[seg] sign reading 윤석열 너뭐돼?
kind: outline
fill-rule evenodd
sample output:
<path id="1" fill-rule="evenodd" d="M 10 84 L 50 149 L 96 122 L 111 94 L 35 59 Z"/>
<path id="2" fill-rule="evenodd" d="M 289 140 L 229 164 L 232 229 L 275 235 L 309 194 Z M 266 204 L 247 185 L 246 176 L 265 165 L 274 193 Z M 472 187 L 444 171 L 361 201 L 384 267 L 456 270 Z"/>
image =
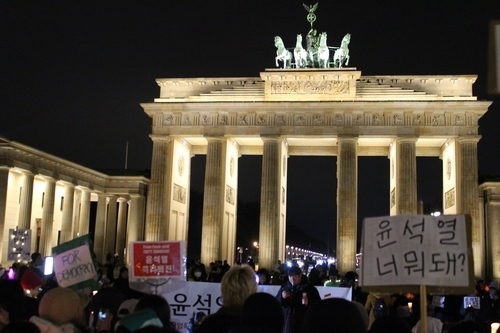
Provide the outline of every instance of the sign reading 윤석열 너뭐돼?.
<path id="1" fill-rule="evenodd" d="M 422 285 L 437 286 L 450 288 L 465 287 L 470 287 L 472 280 L 472 250 L 470 242 L 470 224 L 466 215 L 443 215 L 438 217 L 425 215 L 402 215 L 371 218 L 366 218 L 363 225 L 362 258 L 360 284 L 365 287 L 416 286 Z"/>

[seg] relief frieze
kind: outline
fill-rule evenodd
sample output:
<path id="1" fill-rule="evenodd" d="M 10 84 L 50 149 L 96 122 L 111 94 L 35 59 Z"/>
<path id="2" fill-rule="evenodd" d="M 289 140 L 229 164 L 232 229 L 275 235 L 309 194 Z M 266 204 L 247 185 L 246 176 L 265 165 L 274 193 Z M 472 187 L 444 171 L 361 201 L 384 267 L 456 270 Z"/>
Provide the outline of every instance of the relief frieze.
<path id="1" fill-rule="evenodd" d="M 183 187 L 176 184 L 174 184 L 173 193 L 173 200 L 177 201 L 184 204 L 186 203 L 186 189 Z"/>
<path id="2" fill-rule="evenodd" d="M 453 188 L 446 192 L 445 193 L 445 207 L 446 209 L 454 206 L 455 204 L 455 188 Z"/>
<path id="3" fill-rule="evenodd" d="M 169 126 L 174 125 L 174 116 L 171 114 L 167 114 L 169 115 L 165 115 L 163 121 L 163 125 L 165 126 Z"/>
<path id="4" fill-rule="evenodd" d="M 266 115 L 258 115 L 257 120 L 257 124 L 260 125 L 266 125 L 267 122 Z"/>
<path id="5" fill-rule="evenodd" d="M 329 80 L 331 81 L 275 81 L 271 82 L 271 94 L 317 94 L 340 95 L 349 94 L 350 90 L 349 81 Z"/>
<path id="6" fill-rule="evenodd" d="M 284 125 L 286 124 L 286 120 L 285 115 L 276 115 L 276 120 L 275 118 L 276 125 Z"/>
<path id="7" fill-rule="evenodd" d="M 228 185 L 226 185 L 226 202 L 228 202 L 230 204 L 234 205 L 236 200 L 235 199 L 236 195 L 235 194 L 235 190 L 231 187 Z"/>
<path id="8" fill-rule="evenodd" d="M 300 126 L 306 125 L 306 119 L 304 115 L 297 115 L 295 118 L 295 125 Z"/>
<path id="9" fill-rule="evenodd" d="M 324 121 L 323 119 L 323 115 L 318 114 L 314 114 L 316 115 L 313 115 L 313 119 L 314 125 L 322 125 Z"/>
<path id="10" fill-rule="evenodd" d="M 372 124 L 375 125 L 383 125 L 383 116 L 379 114 L 375 114 L 373 115 L 372 116 Z"/>
<path id="11" fill-rule="evenodd" d="M 228 125 L 228 116 L 226 115 L 220 115 L 219 118 L 219 125 Z"/>

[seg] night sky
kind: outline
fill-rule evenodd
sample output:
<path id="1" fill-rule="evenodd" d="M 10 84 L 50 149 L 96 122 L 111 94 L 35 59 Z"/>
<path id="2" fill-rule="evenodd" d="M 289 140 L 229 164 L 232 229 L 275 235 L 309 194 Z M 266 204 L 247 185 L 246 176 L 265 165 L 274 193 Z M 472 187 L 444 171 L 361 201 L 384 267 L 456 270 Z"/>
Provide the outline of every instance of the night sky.
<path id="1" fill-rule="evenodd" d="M 266 68 L 274 67 L 275 48 L 272 37 L 280 35 L 288 48 L 294 46 L 296 33 L 307 34 L 309 27 L 301 0 L 250 1 L 246 0 L 218 1 L 183 0 L 139 1 L 16 1 L 0 1 L 0 136 L 95 169 L 124 169 L 126 141 L 129 143 L 128 169 L 149 169 L 151 161 L 150 119 L 142 110 L 140 103 L 151 102 L 160 94 L 155 78 L 195 77 L 256 76 Z M 483 100 L 496 100 L 480 122 L 480 132 L 483 137 L 478 146 L 480 174 L 500 175 L 500 154 L 496 151 L 500 144 L 500 98 L 486 95 L 488 23 L 500 19 L 500 1 L 455 1 L 327 0 L 319 2 L 315 29 L 328 32 L 328 46 L 338 46 L 345 33 L 351 33 L 349 65 L 362 71 L 362 75 L 435 74 L 478 74 L 473 93 Z M 310 235 L 332 245 L 335 239 L 336 201 L 336 157 L 291 157 L 289 161 L 287 222 L 308 230 Z M 385 157 L 359 157 L 359 221 L 365 216 L 387 215 L 389 210 L 389 160 Z M 418 158 L 418 197 L 432 210 L 441 200 L 441 161 L 437 158 Z M 239 197 L 245 201 L 258 201 L 260 196 L 261 157 L 243 156 L 239 161 L 240 170 Z M 192 190 L 202 191 L 205 156 L 197 156 L 193 159 Z"/>

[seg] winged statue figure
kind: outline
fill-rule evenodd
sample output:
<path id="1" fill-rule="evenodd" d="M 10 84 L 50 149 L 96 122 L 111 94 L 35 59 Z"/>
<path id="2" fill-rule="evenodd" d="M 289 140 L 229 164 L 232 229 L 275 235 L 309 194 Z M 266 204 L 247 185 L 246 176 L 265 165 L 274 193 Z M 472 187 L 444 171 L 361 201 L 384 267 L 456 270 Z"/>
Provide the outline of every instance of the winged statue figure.
<path id="1" fill-rule="evenodd" d="M 306 11 L 308 11 L 310 13 L 314 13 L 316 10 L 318 6 L 318 3 L 317 3 L 313 5 L 307 6 L 307 5 L 303 3 L 303 5 Z"/>

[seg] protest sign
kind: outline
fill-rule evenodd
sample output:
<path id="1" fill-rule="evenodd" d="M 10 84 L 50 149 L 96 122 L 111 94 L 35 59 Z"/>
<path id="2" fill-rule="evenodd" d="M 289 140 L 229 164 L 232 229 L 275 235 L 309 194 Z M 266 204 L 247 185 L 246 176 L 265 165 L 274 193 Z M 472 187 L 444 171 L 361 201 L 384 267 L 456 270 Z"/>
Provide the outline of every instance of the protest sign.
<path id="1" fill-rule="evenodd" d="M 471 237 L 471 221 L 469 217 L 464 215 L 443 215 L 438 217 L 423 215 L 403 215 L 372 218 L 366 218 L 363 225 L 361 270 L 360 277 L 360 284 L 364 290 L 403 292 L 409 291 L 420 292 L 419 286 L 427 286 L 428 292 L 441 294 L 450 293 L 468 293 L 474 291 Z"/>
<path id="2" fill-rule="evenodd" d="M 8 252 L 8 261 L 15 261 L 19 262 L 23 260 L 29 261 L 31 253 L 31 229 L 17 229 L 9 229 L 8 247 L 9 251 Z"/>
<path id="3" fill-rule="evenodd" d="M 480 309 L 480 297 L 474 296 L 465 296 L 463 300 L 464 309 L 470 308 L 479 309 Z"/>
<path id="4" fill-rule="evenodd" d="M 185 265 L 186 257 L 186 241 L 157 241 L 153 242 L 147 241 L 129 242 L 129 260 L 130 266 L 129 273 L 130 275 L 129 280 L 131 287 L 137 290 L 148 293 L 157 293 L 165 283 L 173 281 L 186 281 L 186 269 Z M 152 287 L 157 289 L 152 291 Z"/>
<path id="5" fill-rule="evenodd" d="M 202 312 L 206 315 L 216 312 L 222 305 L 220 283 L 200 282 L 175 282 L 167 287 L 161 294 L 169 303 L 171 310 L 171 321 L 175 323 L 175 328 L 181 332 L 186 331 L 188 322 L 192 318 L 194 313 Z M 343 298 L 351 301 L 352 293 L 352 288 L 332 287 L 316 287 L 319 293 L 322 298 Z M 258 285 L 258 292 L 266 292 L 275 297 L 280 288 L 280 285 Z"/>
<path id="6" fill-rule="evenodd" d="M 59 286 L 78 290 L 90 287 L 95 290 L 98 286 L 96 279 L 97 276 L 94 259 L 94 255 L 91 249 L 91 241 L 89 235 L 85 235 L 52 248 L 53 260 L 53 269 Z"/>

